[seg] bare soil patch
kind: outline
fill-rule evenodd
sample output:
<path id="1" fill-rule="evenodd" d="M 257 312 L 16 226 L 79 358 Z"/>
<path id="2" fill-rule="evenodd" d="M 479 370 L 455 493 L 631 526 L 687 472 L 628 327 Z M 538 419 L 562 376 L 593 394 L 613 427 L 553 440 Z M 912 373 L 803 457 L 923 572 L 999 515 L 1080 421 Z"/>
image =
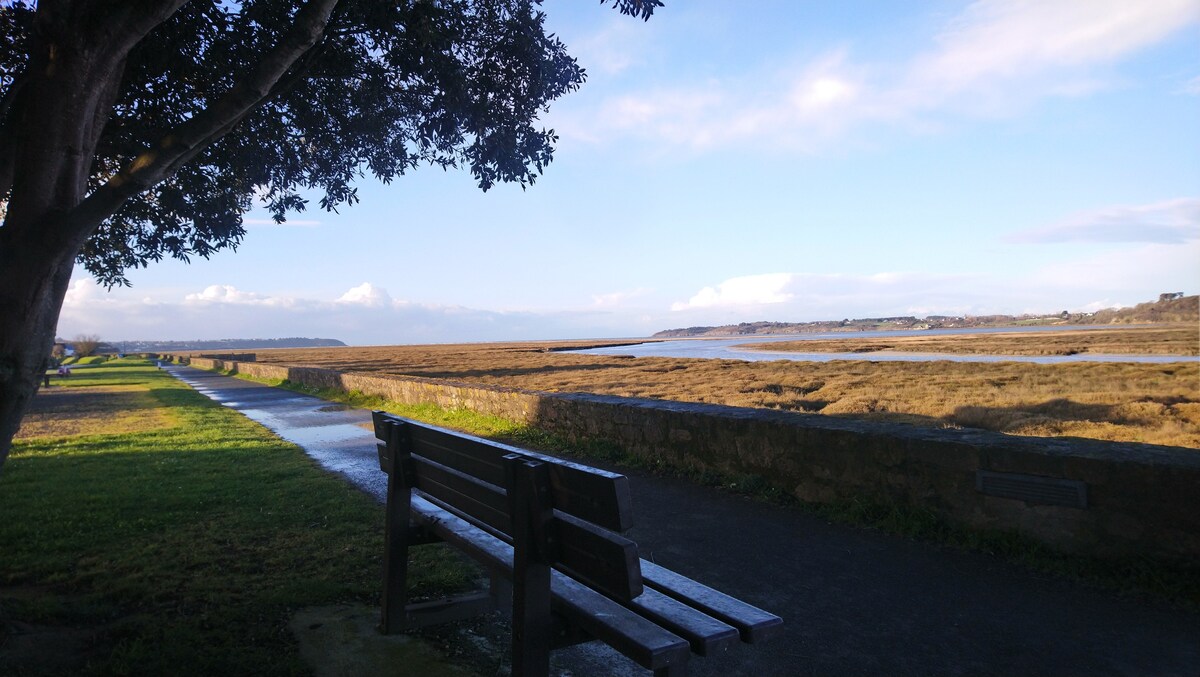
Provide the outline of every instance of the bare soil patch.
<path id="1" fill-rule="evenodd" d="M 42 437 L 64 437 L 149 431 L 173 426 L 176 422 L 167 409 L 142 386 L 104 386 L 58 387 L 41 388 L 14 439 L 28 439 Z"/>

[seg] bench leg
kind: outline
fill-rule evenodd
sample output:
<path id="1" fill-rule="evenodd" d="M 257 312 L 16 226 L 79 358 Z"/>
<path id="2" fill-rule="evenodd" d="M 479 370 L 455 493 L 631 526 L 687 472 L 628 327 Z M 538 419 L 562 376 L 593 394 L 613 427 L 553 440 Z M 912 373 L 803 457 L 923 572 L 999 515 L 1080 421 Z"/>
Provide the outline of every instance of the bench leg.
<path id="1" fill-rule="evenodd" d="M 546 466 L 506 456 L 506 472 L 509 482 L 513 521 L 514 558 L 513 563 L 512 672 L 515 677 L 548 677 L 553 625 L 551 610 L 551 570 L 546 550 L 546 535 L 542 526 L 552 516 L 552 506 L 549 501 L 549 478 Z"/>
<path id="2" fill-rule="evenodd" d="M 389 473 L 386 509 L 385 546 L 380 632 L 385 635 L 397 633 L 404 629 L 406 617 L 407 591 L 408 542 L 410 534 L 409 526 L 411 503 L 411 492 L 404 482 L 400 472 L 394 471 Z"/>
<path id="3" fill-rule="evenodd" d="M 550 568 L 544 564 L 533 562 L 526 564 L 522 575 L 514 575 L 514 584 L 512 634 L 512 675 L 519 677 L 546 677 L 549 672 L 549 655 L 551 647 L 550 582 Z"/>

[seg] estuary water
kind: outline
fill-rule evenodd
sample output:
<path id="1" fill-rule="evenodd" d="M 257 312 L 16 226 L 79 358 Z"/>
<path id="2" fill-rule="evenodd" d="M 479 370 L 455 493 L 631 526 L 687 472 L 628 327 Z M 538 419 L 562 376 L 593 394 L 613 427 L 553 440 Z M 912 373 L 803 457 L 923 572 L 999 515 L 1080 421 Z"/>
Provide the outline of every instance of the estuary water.
<path id="1" fill-rule="evenodd" d="M 750 361 L 790 360 L 826 362 L 836 360 L 880 361 L 929 361 L 944 360 L 962 362 L 1000 362 L 1004 361 L 1052 364 L 1083 362 L 1138 362 L 1145 363 L 1200 362 L 1199 356 L 1087 354 L 1033 356 L 970 354 L 887 352 L 846 353 L 775 351 L 761 348 L 749 349 L 742 347 L 751 344 L 759 345 L 786 341 L 967 334 L 1010 333 L 1015 332 L 1112 329 L 1104 325 L 1079 326 L 1055 326 L 844 332 L 770 336 L 752 336 L 729 338 L 694 338 L 655 340 L 637 344 L 572 351 L 585 354 L 648 357 L 727 359 Z"/>

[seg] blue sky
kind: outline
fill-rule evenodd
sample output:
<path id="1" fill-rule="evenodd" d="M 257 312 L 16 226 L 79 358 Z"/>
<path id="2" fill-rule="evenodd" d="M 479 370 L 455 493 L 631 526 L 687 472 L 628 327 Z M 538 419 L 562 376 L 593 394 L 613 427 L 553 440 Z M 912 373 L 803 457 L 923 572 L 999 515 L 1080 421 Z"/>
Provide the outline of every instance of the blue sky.
<path id="1" fill-rule="evenodd" d="M 1013 313 L 1091 310 L 1152 300 L 1161 292 L 1200 292 L 1200 0 L 847 2 L 672 0 L 645 24 L 593 2 L 546 0 L 548 23 L 589 71 L 586 85 L 556 102 L 543 122 L 561 135 L 555 160 L 534 187 L 501 186 L 482 194 L 467 173 L 424 168 L 389 185 L 361 182 L 362 203 L 333 215 L 315 207 L 277 227 L 259 212 L 247 215 L 247 235 L 240 249 L 186 265 L 168 261 L 131 273 L 132 288 L 105 291 L 77 269 L 58 329 L 62 337 L 91 332 L 110 340 L 314 336 L 371 344 L 640 336 L 665 328 L 759 320 L 798 321 L 896 315 Z"/>

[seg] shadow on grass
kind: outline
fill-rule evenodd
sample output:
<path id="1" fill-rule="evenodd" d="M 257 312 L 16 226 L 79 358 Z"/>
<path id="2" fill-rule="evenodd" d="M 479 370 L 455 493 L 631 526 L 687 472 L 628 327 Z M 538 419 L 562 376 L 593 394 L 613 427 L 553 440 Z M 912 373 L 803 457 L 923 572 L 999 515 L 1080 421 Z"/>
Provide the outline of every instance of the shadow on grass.
<path id="1" fill-rule="evenodd" d="M 295 608 L 349 602 L 377 604 L 383 545 L 383 508 L 339 478 L 319 470 L 300 450 L 279 441 L 203 448 L 204 442 L 167 434 L 81 438 L 52 452 L 23 443 L 0 476 L 5 513 L 0 528 L 0 624 L 54 633 L 88 629 L 88 641 L 73 645 L 64 638 L 61 650 L 80 652 L 66 666 L 23 654 L 32 664 L 14 665 L 13 653 L 0 654 L 0 674 L 293 674 L 305 672 L 285 624 Z M 463 589 L 476 575 L 455 556 L 436 547 L 417 550 L 411 578 L 415 595 L 436 595 Z"/>

